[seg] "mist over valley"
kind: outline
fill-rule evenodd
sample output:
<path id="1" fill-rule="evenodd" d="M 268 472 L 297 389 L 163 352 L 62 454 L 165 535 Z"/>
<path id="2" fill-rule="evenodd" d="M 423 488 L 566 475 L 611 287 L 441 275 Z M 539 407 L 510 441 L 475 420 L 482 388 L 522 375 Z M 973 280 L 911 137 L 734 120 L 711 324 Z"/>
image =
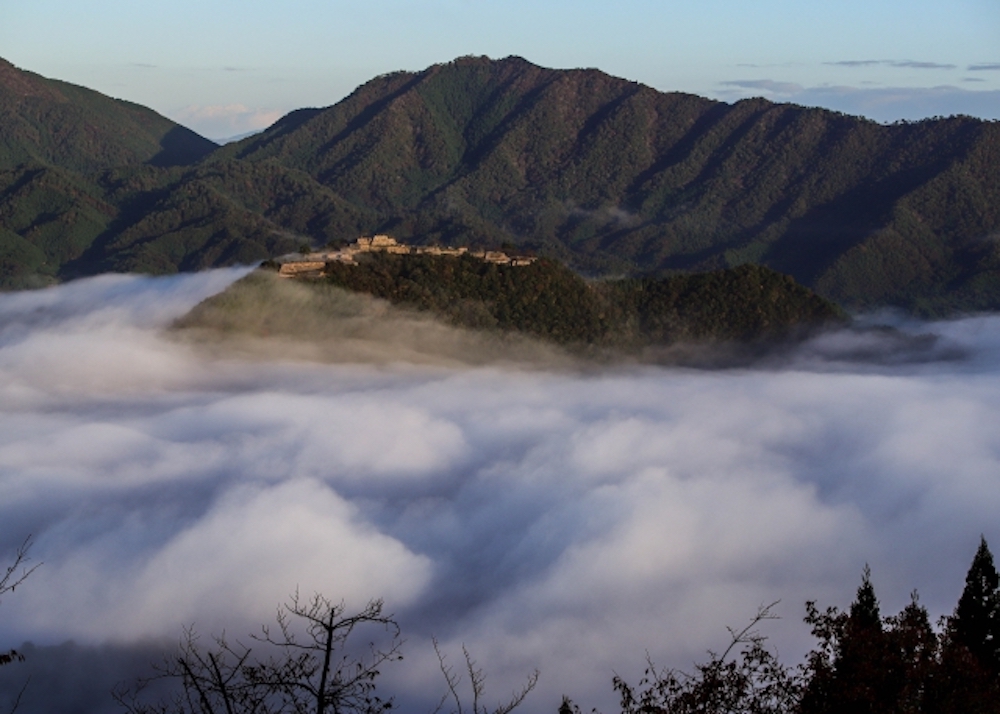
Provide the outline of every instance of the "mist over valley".
<path id="1" fill-rule="evenodd" d="M 385 661 L 377 690 L 405 712 L 434 712 L 453 672 L 483 670 L 488 709 L 541 673 L 519 712 L 585 711 L 675 712 L 670 706 L 627 707 L 611 680 L 637 682 L 650 664 L 690 673 L 770 604 L 759 626 L 769 656 L 794 669 L 815 644 L 809 626 L 840 622 L 833 676 L 861 691 L 847 672 L 849 627 L 821 608 L 836 606 L 871 625 L 885 647 L 937 660 L 905 671 L 911 713 L 943 692 L 986 692 L 984 712 L 1000 702 L 1000 585 L 984 542 L 1000 543 L 1000 123 L 963 115 L 885 122 L 743 95 L 751 91 L 816 93 L 800 85 L 739 78 L 722 82 L 732 102 L 655 88 L 596 69 L 550 69 L 513 56 L 471 56 L 378 74 L 330 106 L 282 112 L 250 106 L 189 107 L 181 115 L 267 117 L 272 125 L 219 145 L 144 106 L 0 62 L 0 563 L 18 565 L 0 577 L 0 712 L 122 713 L 111 689 L 177 665 L 178 642 L 253 644 L 284 602 L 321 593 L 349 613 L 384 602 L 383 638 L 400 628 L 402 662 Z M 985 57 L 964 64 L 910 60 L 812 59 L 828 72 L 968 73 L 985 91 L 942 89 L 987 103 L 999 95 L 985 87 L 1000 65 Z M 973 552 L 985 582 L 987 656 L 963 659 L 956 621 L 929 624 L 911 591 L 933 619 L 955 612 Z M 983 688 L 943 685 L 956 661 L 985 676 Z M 894 677 L 889 655 L 855 671 Z M 145 62 L 129 66 L 155 80 L 173 72 Z M 233 82 L 258 70 L 226 65 Z M 169 681 L 153 680 L 150 695 L 169 693 Z"/>
<path id="2" fill-rule="evenodd" d="M 525 341 L 497 348 L 484 337 L 353 294 L 324 333 L 309 328 L 317 310 L 306 302 L 288 318 L 304 326 L 296 335 L 178 330 L 171 325 L 203 299 L 220 292 L 247 271 L 233 269 L 162 278 L 106 275 L 43 290 L 0 295 L 0 476 L 3 554 L 8 558 L 28 533 L 40 568 L 1 604 L 0 640 L 10 647 L 31 641 L 29 661 L 0 670 L 5 693 L 33 671 L 23 711 L 116 711 L 106 692 L 119 679 L 136 676 L 192 622 L 204 633 L 243 634 L 268 621 L 293 590 L 318 591 L 355 607 L 381 596 L 404 628 L 406 661 L 387 668 L 381 685 L 409 710 L 434 706 L 444 687 L 429 638 L 456 656 L 464 643 L 488 673 L 487 695 L 501 699 L 537 666 L 541 682 L 523 706 L 527 712 L 555 711 L 563 693 L 585 706 L 613 707 L 612 672 L 638 678 L 646 653 L 659 664 L 685 667 L 726 642 L 725 626 L 745 623 L 760 605 L 779 600 L 780 619 L 765 630 L 785 660 L 795 663 L 810 646 L 803 601 L 847 605 L 867 562 L 885 611 L 900 610 L 914 587 L 933 616 L 952 612 L 979 534 L 996 543 L 1000 321 L 992 315 L 929 324 L 896 317 L 896 333 L 847 329 L 817 335 L 779 359 L 730 370 L 619 364 L 581 366 L 552 347 Z M 71 667 L 74 678 L 44 676 Z"/>

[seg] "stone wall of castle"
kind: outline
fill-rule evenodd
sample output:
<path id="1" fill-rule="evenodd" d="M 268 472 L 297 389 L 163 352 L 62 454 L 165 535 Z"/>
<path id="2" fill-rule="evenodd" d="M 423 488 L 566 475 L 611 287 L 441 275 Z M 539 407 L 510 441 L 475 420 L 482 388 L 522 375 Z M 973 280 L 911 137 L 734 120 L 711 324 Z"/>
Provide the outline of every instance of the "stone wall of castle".
<path id="1" fill-rule="evenodd" d="M 439 256 L 460 256 L 466 254 L 476 257 L 487 262 L 517 266 L 530 265 L 537 258 L 526 256 L 512 256 L 500 251 L 469 251 L 467 247 L 452 248 L 433 246 L 411 246 L 400 243 L 389 235 L 380 234 L 370 237 L 360 237 L 353 243 L 339 250 L 306 254 L 293 254 L 276 259 L 280 266 L 278 274 L 284 277 L 302 276 L 311 273 L 321 275 L 327 262 L 338 262 L 350 264 L 357 264 L 355 258 L 359 253 L 380 252 L 395 254 L 423 254 Z"/>

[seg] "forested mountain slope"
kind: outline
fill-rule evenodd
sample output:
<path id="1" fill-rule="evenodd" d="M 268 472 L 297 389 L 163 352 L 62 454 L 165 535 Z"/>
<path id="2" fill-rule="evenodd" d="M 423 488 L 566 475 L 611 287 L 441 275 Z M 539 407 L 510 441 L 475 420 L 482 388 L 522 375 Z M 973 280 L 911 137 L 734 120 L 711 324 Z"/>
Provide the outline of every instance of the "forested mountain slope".
<path id="1" fill-rule="evenodd" d="M 112 168 L 137 164 L 167 166 L 191 163 L 209 154 L 217 145 L 143 106 L 107 97 L 94 91 L 20 70 L 0 58 L 0 169 L 10 169 L 23 164 L 44 164 L 89 174 Z"/>
<path id="2" fill-rule="evenodd" d="M 218 148 L 216 144 L 144 107 L 108 97 L 82 87 L 41 77 L 0 60 L 0 287 L 24 287 L 107 270 L 140 270 L 167 272 L 262 259 L 277 250 L 290 248 L 294 240 L 278 236 L 265 218 L 199 190 L 198 175 L 186 170 Z M 143 235 L 139 246 L 128 241 L 137 233 Z M 170 213 L 179 203 L 184 205 L 179 216 Z"/>
<path id="3" fill-rule="evenodd" d="M 757 262 L 790 274 L 823 294 L 855 307 L 889 303 L 934 309 L 999 305 L 997 236 L 1000 224 L 1000 124 L 963 117 L 889 126 L 823 110 L 749 100 L 730 105 L 678 93 L 664 93 L 593 70 L 549 71 L 519 59 L 465 58 L 415 74 L 399 73 L 374 79 L 333 108 L 293 114 L 266 132 L 216 154 L 301 169 L 354 204 L 373 208 L 384 218 L 377 227 L 408 239 L 466 243 L 480 239 L 535 244 L 593 272 L 703 269 Z"/>
<path id="4" fill-rule="evenodd" d="M 149 153 L 80 183 L 85 159 L 38 148 L 0 176 L 0 243 L 10 262 L 40 249 L 54 262 L 70 254 L 51 274 L 62 277 L 102 270 L 183 270 L 257 259 L 301 243 L 351 240 L 360 233 L 387 232 L 409 242 L 492 246 L 509 243 L 533 248 L 591 274 L 669 273 L 758 263 L 786 273 L 850 309 L 892 305 L 927 313 L 1000 308 L 1000 124 L 963 117 L 886 126 L 846 115 L 756 99 L 727 104 L 684 94 L 665 93 L 594 70 L 549 70 L 515 57 L 498 61 L 470 56 L 415 73 L 399 72 L 375 78 L 332 107 L 294 111 L 263 133 L 204 155 Z M 53 202 L 55 194 L 65 199 L 59 225 L 38 226 L 26 204 Z M 61 253 L 49 245 L 65 236 Z"/>

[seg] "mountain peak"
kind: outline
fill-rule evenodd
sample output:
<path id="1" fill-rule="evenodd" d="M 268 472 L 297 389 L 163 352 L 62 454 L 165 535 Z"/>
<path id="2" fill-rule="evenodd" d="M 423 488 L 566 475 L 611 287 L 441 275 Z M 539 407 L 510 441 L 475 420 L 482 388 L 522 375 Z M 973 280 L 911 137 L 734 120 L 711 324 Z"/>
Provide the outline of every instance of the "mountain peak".
<path id="1" fill-rule="evenodd" d="M 49 84 L 45 79 L 32 73 L 21 70 L 8 61 L 0 58 L 0 88 L 12 94 L 22 97 L 42 97 L 56 101 L 67 101 L 66 97 L 60 92 Z"/>
<path id="2" fill-rule="evenodd" d="M 511 55 L 498 59 L 494 59 L 486 55 L 465 55 L 443 64 L 443 66 L 452 66 L 456 67 L 471 66 L 511 66 L 538 67 L 521 56 Z"/>

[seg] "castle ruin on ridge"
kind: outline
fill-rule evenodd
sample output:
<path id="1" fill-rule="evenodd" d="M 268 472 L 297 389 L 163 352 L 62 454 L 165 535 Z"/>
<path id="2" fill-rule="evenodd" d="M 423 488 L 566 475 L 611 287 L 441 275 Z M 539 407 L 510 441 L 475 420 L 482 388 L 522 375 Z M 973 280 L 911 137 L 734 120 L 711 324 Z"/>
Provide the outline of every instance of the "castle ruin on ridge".
<path id="1" fill-rule="evenodd" d="M 529 265 L 537 259 L 530 256 L 511 256 L 501 251 L 471 251 L 466 247 L 413 246 L 401 243 L 388 235 L 380 234 L 369 237 L 359 237 L 355 242 L 337 250 L 311 253 L 293 253 L 274 259 L 278 266 L 278 275 L 284 277 L 321 277 L 328 263 L 335 262 L 350 264 L 356 264 L 356 256 L 363 253 L 383 252 L 392 254 L 407 255 L 461 256 L 468 255 L 484 261 L 501 265 L 520 266 Z"/>

